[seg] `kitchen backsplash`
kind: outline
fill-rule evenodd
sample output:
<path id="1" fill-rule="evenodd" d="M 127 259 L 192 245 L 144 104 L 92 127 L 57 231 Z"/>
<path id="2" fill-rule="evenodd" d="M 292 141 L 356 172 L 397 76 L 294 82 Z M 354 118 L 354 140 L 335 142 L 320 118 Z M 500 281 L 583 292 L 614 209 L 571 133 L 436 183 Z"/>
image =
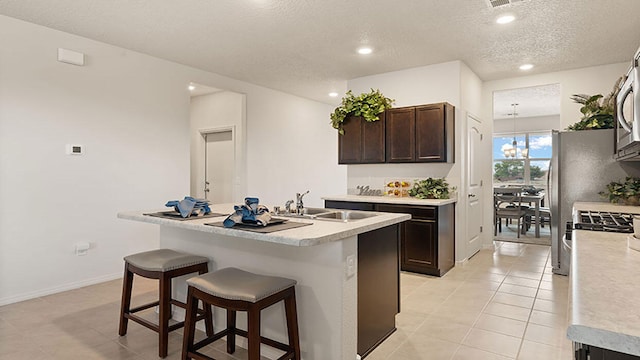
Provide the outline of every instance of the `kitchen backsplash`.
<path id="1" fill-rule="evenodd" d="M 414 181 L 418 179 L 425 179 L 429 177 L 440 178 L 446 178 L 450 185 L 460 188 L 459 180 L 460 176 L 452 174 L 453 171 L 459 169 L 451 164 L 374 164 L 370 165 L 352 165 L 348 166 L 347 175 L 347 195 L 360 195 L 360 190 L 358 186 L 362 188 L 368 186 L 370 190 L 380 190 L 383 196 L 389 190 L 395 191 L 394 187 L 387 186 L 390 181 L 409 182 L 412 186 Z M 398 188 L 401 196 L 402 185 Z"/>

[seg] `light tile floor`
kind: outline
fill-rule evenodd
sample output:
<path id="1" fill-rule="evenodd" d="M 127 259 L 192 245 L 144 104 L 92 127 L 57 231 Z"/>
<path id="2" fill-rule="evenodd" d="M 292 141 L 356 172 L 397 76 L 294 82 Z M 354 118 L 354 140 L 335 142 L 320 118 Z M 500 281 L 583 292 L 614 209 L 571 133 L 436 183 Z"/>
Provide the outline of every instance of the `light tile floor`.
<path id="1" fill-rule="evenodd" d="M 442 278 L 403 273 L 401 277 L 402 311 L 397 318 L 397 331 L 365 359 L 373 360 L 471 359 L 475 360 L 494 359 L 571 359 L 571 343 L 565 338 L 568 282 L 568 278 L 551 274 L 549 246 L 496 242 L 496 251 L 482 250 L 465 264 L 454 268 Z M 137 324 L 130 322 L 128 335 L 120 338 L 117 334 L 121 281 L 117 280 L 44 297 L 0 307 L 0 360 L 79 359 L 119 359 L 142 360 L 157 359 L 157 335 Z M 136 277 L 134 288 L 134 304 L 153 300 L 157 295 L 157 283 Z M 246 359 L 246 353 L 240 347 L 232 357 L 224 353 L 223 342 L 207 347 L 206 353 L 220 360 Z M 178 330 L 170 334 L 168 359 L 180 359 L 182 332 Z"/>
<path id="2" fill-rule="evenodd" d="M 366 360 L 450 360 L 527 359 L 564 360 L 572 359 L 571 343 L 566 337 L 568 278 L 551 273 L 550 246 L 524 244 L 495 241 L 495 251 L 482 250 L 463 265 L 457 266 L 441 278 L 403 273 L 401 279 L 401 312 L 397 318 L 397 331 L 368 356 Z"/>

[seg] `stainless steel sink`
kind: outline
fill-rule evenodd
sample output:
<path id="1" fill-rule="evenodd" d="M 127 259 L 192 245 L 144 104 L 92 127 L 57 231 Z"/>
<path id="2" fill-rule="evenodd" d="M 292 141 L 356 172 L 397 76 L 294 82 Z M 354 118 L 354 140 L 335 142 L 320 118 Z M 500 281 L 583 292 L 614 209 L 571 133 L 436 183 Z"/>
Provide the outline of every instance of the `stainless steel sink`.
<path id="1" fill-rule="evenodd" d="M 330 212 L 328 211 L 333 211 L 332 209 L 320 208 L 312 208 L 306 207 L 304 208 L 303 209 L 303 214 L 306 215 L 315 215 Z"/>
<path id="2" fill-rule="evenodd" d="M 305 206 L 303 214 L 278 214 L 277 216 L 323 220 L 333 221 L 348 222 L 373 217 L 379 215 L 371 212 L 344 210 L 321 208 L 306 208 Z"/>
<path id="3" fill-rule="evenodd" d="M 377 213 L 354 211 L 346 210 L 343 211 L 334 211 L 320 214 L 316 215 L 316 219 L 321 220 L 334 220 L 346 222 L 368 218 L 373 217 L 378 215 Z"/>

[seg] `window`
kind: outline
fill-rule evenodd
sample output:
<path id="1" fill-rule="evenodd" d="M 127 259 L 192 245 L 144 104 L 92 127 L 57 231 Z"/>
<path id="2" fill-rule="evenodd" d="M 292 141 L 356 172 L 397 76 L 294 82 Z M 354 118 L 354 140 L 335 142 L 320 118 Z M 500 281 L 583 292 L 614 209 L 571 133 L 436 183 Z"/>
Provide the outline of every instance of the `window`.
<path id="1" fill-rule="evenodd" d="M 493 177 L 494 185 L 529 185 L 547 190 L 547 174 L 551 158 L 552 149 L 551 136 L 550 132 L 533 132 L 529 133 L 524 133 L 508 134 L 495 134 L 493 138 Z M 506 156 L 512 148 L 514 139 L 518 145 L 514 156 Z"/>

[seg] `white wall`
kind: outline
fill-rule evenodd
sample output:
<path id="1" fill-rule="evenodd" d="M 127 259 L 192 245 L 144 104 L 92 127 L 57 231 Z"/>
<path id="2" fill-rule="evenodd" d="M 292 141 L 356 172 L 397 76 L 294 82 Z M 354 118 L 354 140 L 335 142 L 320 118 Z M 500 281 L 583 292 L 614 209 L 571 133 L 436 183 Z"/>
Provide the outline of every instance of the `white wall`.
<path id="1" fill-rule="evenodd" d="M 179 198 L 189 193 L 189 96 L 186 85 L 192 82 L 246 94 L 247 128 L 249 132 L 246 154 L 257 166 L 249 171 L 248 193 L 260 196 L 272 192 L 271 183 L 292 184 L 277 197 L 283 197 L 312 182 L 315 196 L 343 192 L 346 185 L 346 171 L 337 165 L 337 137 L 330 126 L 328 115 L 333 107 L 250 84 L 14 19 L 0 15 L 0 168 L 0 305 L 121 276 L 122 257 L 130 253 L 158 247 L 158 230 L 157 226 L 116 219 L 116 212 L 124 210 L 162 208 L 166 200 Z M 55 61 L 58 46 L 87 53 L 87 63 L 83 68 Z M 73 157 L 63 154 L 67 143 L 79 143 L 86 146 L 86 155 Z M 74 256 L 73 245 L 78 241 L 89 241 L 93 247 L 87 256 Z M 283 151 L 297 152 L 293 160 L 263 155 L 277 146 Z M 311 150 L 315 153 L 306 161 L 305 152 Z M 289 146 L 293 134 L 297 147 Z M 327 176 L 321 181 L 318 174 Z"/>
<path id="2" fill-rule="evenodd" d="M 395 99 L 394 107 L 408 106 L 442 102 L 448 102 L 456 107 L 456 133 L 455 164 L 396 164 L 344 165 L 348 168 L 347 177 L 347 185 L 350 192 L 354 192 L 357 185 L 368 185 L 374 189 L 383 188 L 387 179 L 399 178 L 412 180 L 428 177 L 446 177 L 451 185 L 459 187 L 460 183 L 460 116 L 460 61 L 438 64 L 353 79 L 348 81 L 348 87 L 356 95 L 365 92 L 369 92 L 371 88 L 378 89 L 387 97 Z"/>
<path id="3" fill-rule="evenodd" d="M 561 87 L 561 104 L 559 122 L 556 128 L 563 129 L 580 120 L 581 114 L 579 110 L 581 105 L 575 103 L 569 98 L 574 94 L 601 94 L 606 95 L 610 93 L 617 79 L 626 73 L 630 64 L 626 62 L 624 63 L 612 64 L 564 71 L 540 74 L 504 79 L 484 82 L 482 93 L 483 110 L 482 115 L 484 119 L 492 119 L 493 109 L 493 92 L 498 91 L 559 83 Z M 484 228 L 492 229 L 493 224 L 491 204 L 485 205 L 484 222 Z M 485 187 L 485 198 L 490 198 L 493 190 L 489 187 Z M 486 165 L 486 170 L 489 177 L 491 176 L 491 163 L 489 158 Z M 490 246 L 490 237 L 484 240 L 486 246 Z M 490 122 L 492 129 L 489 133 L 493 132 L 493 121 Z M 491 154 L 490 148 L 486 154 Z"/>
<path id="4" fill-rule="evenodd" d="M 548 131 L 554 129 L 560 129 L 560 115 L 553 115 L 551 116 L 523 117 L 521 119 L 519 116 L 516 120 L 516 132 L 519 133 L 525 132 Z M 514 119 L 497 119 L 493 121 L 493 134 L 513 134 L 514 130 Z"/>
<path id="5" fill-rule="evenodd" d="M 485 82 L 483 86 L 483 104 L 488 104 L 484 108 L 483 118 L 491 119 L 493 112 L 492 106 L 493 100 L 493 92 L 498 91 L 559 83 L 561 88 L 560 128 L 564 128 L 580 120 L 581 114 L 579 110 L 581 105 L 573 102 L 570 98 L 573 94 L 586 94 L 591 95 L 600 93 L 606 96 L 612 91 L 614 84 L 619 77 L 625 74 L 631 63 L 621 63 L 576 69 L 567 71 L 547 73 Z"/>
<path id="6" fill-rule="evenodd" d="M 461 106 L 462 112 L 458 122 L 461 128 L 460 133 L 460 167 L 461 185 L 459 189 L 459 202 L 456 209 L 457 213 L 456 222 L 458 229 L 456 247 L 456 261 L 463 261 L 467 259 L 470 251 L 466 248 L 469 238 L 467 222 L 468 214 L 468 172 L 470 166 L 475 166 L 475 164 L 469 164 L 469 151 L 467 138 L 468 136 L 468 116 L 471 116 L 480 122 L 479 129 L 483 137 L 481 148 L 483 153 L 491 154 L 491 130 L 490 119 L 486 119 L 481 116 L 483 107 L 482 98 L 482 82 L 478 76 L 465 64 L 461 63 L 460 89 L 461 91 Z M 490 183 L 491 174 L 481 171 L 477 174 L 485 187 Z M 488 242 L 492 233 L 486 230 L 480 233 L 480 238 L 482 243 Z M 492 203 L 492 198 L 485 198 L 483 191 L 481 200 L 484 204 Z M 482 155 L 475 158 L 483 159 Z M 481 168 L 485 166 L 484 162 L 480 167 Z"/>
<path id="7" fill-rule="evenodd" d="M 228 91 L 222 91 L 211 94 L 192 97 L 190 107 L 190 142 L 191 158 L 190 165 L 191 171 L 190 194 L 197 197 L 204 197 L 203 185 L 204 173 L 204 156 L 205 142 L 200 130 L 206 130 L 233 127 L 235 140 L 235 163 L 234 167 L 235 175 L 232 186 L 233 190 L 232 198 L 235 203 L 242 200 L 246 193 L 246 99 L 246 95 Z"/>
<path id="8" fill-rule="evenodd" d="M 288 199 L 295 200 L 295 193 L 311 192 L 303 198 L 305 206 L 322 207 L 324 203 L 321 197 L 327 195 L 344 194 L 346 187 L 346 168 L 337 164 L 338 134 L 330 125 L 329 115 L 333 110 L 333 106 L 319 103 L 312 103 L 301 98 L 296 98 L 283 94 L 275 94 L 270 97 L 248 97 L 249 114 L 247 130 L 248 158 L 248 195 L 260 197 L 262 203 L 283 206 Z M 266 114 L 280 114 L 270 118 Z"/>
<path id="9" fill-rule="evenodd" d="M 481 113 L 481 80 L 463 63 L 458 61 L 444 63 L 381 74 L 349 80 L 348 87 L 356 94 L 367 92 L 371 89 L 380 89 L 385 96 L 395 99 L 394 107 L 398 107 L 443 102 L 447 102 L 455 106 L 455 164 L 386 164 L 348 165 L 347 182 L 348 191 L 354 193 L 357 185 L 367 185 L 375 189 L 383 188 L 386 181 L 390 179 L 405 179 L 412 180 L 430 177 L 445 177 L 451 186 L 455 186 L 460 192 L 456 206 L 456 261 L 464 260 L 466 252 L 462 241 L 466 236 L 466 193 L 463 180 L 465 166 L 466 138 L 466 115 L 468 111 L 477 115 Z"/>

